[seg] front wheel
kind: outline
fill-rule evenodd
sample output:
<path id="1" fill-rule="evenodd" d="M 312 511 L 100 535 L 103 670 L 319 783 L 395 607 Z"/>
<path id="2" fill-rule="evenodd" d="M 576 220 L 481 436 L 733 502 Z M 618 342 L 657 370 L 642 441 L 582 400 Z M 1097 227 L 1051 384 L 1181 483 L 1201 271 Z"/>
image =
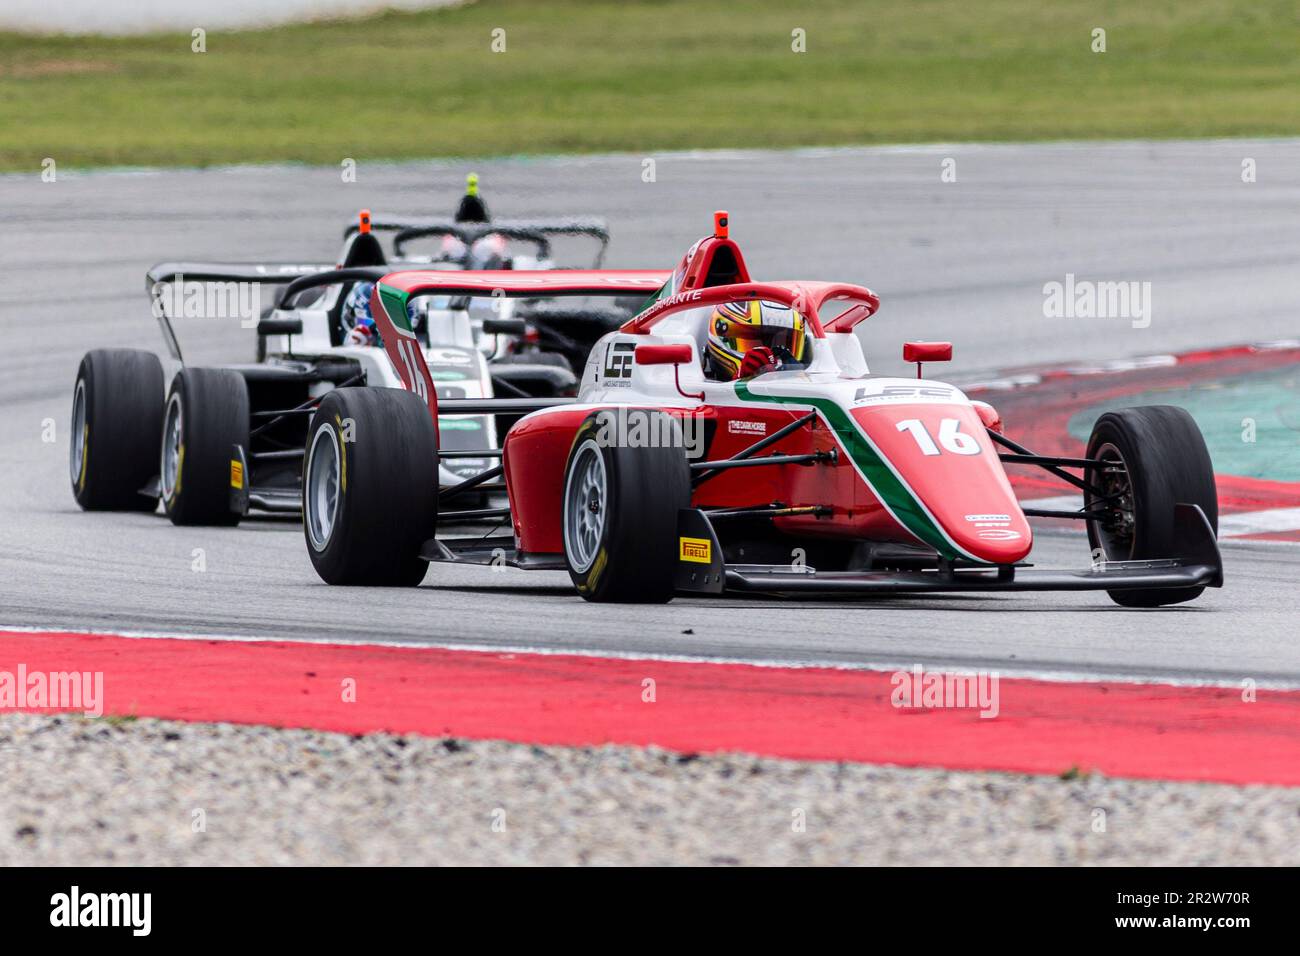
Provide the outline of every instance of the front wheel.
<path id="1" fill-rule="evenodd" d="M 435 536 L 438 512 L 438 470 L 437 437 L 428 406 L 413 392 L 393 388 L 361 387 L 332 390 L 323 398 L 310 423 L 303 477 L 303 526 L 309 557 L 322 580 L 333 585 L 416 586 L 423 580 L 429 564 L 419 556 L 425 542 Z"/>
<path id="2" fill-rule="evenodd" d="M 1102 512 L 1106 517 L 1088 523 L 1089 541 L 1094 553 L 1113 561 L 1178 558 L 1174 506 L 1181 503 L 1198 505 L 1217 534 L 1217 492 L 1212 462 L 1200 430 L 1188 412 L 1175 406 L 1144 406 L 1107 412 L 1096 421 L 1087 448 L 1087 457 L 1104 463 L 1085 470 L 1085 479 L 1098 493 L 1085 491 L 1085 510 Z M 1152 607 L 1185 602 L 1198 597 L 1204 587 L 1187 588 L 1114 590 L 1107 592 L 1116 603 L 1128 607 Z"/>
<path id="3" fill-rule="evenodd" d="M 678 511 L 690 505 L 690 474 L 678 421 L 662 412 L 634 409 L 620 410 L 619 415 L 646 415 L 646 426 L 639 433 L 654 440 L 632 447 L 619 439 L 636 434 L 636 429 L 618 427 L 614 411 L 601 411 L 588 418 L 578 430 L 566 466 L 563 503 L 564 552 L 571 579 L 582 597 L 592 602 L 665 603 L 673 596 L 678 553 Z"/>

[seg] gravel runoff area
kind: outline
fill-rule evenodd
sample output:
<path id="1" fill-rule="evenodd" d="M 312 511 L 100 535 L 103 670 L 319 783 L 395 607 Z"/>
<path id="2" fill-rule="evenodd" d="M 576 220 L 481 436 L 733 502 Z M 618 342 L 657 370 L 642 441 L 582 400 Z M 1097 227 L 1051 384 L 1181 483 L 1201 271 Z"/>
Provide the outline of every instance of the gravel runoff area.
<path id="1" fill-rule="evenodd" d="M 741 755 L 697 756 L 625 747 L 571 748 L 384 735 L 358 736 L 234 725 L 11 714 L 0 717 L 0 865 L 162 864 L 257 865 L 300 864 L 693 864 L 1103 864 L 1244 865 L 1300 863 L 1300 789 L 953 772 L 767 759 Z"/>

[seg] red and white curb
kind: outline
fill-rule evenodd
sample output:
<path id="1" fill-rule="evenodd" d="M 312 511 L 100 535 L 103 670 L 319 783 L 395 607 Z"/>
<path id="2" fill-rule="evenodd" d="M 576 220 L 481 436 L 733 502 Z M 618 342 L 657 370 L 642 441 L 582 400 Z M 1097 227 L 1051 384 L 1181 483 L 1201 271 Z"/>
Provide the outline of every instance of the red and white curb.
<path id="1" fill-rule="evenodd" d="M 1240 538 L 1300 531 L 1300 507 L 1220 513 L 1218 535 L 1220 539 Z M 1041 498 L 1022 499 L 1021 503 L 1024 507 L 1048 510 L 1081 510 L 1083 506 L 1082 496 L 1066 495 Z"/>
<path id="2" fill-rule="evenodd" d="M 1012 423 L 1012 437 L 1019 436 L 1039 453 L 1077 455 L 1081 444 L 1067 434 L 1067 422 L 1073 413 L 1100 400 L 1193 381 L 1209 381 L 1221 376 L 1245 375 L 1256 369 L 1273 369 L 1300 363 L 1300 338 L 1173 354 L 1162 354 L 1090 364 L 1012 370 L 987 379 L 963 383 L 970 395 L 991 399 Z M 1300 483 L 1219 474 L 1219 538 L 1285 542 L 1300 542 Z M 1017 471 L 1009 476 L 1024 506 L 1048 510 L 1078 510 L 1083 506 L 1080 495 L 1063 492 L 1066 484 L 1048 476 Z"/>
<path id="3" fill-rule="evenodd" d="M 965 392 L 1011 391 L 1060 379 L 1108 375 L 1151 369 L 1169 368 L 1261 353 L 1278 352 L 1300 349 L 1300 339 L 1285 339 L 1244 345 L 1192 351 L 1185 353 L 1164 353 L 1100 362 L 1006 371 L 989 378 L 973 380 L 959 383 Z"/>
<path id="4" fill-rule="evenodd" d="M 40 712 L 79 710 L 29 698 L 5 700 L 6 674 L 12 692 L 14 674 L 102 674 L 103 714 L 306 728 L 355 734 L 381 732 L 490 739 L 563 746 L 653 745 L 680 752 L 741 752 L 780 758 L 1039 774 L 1098 771 L 1107 776 L 1300 786 L 1300 690 L 1089 681 L 1053 681 L 983 675 L 996 697 L 992 706 L 935 706 L 924 697 L 900 705 L 899 689 L 914 673 L 837 668 L 755 666 L 748 664 L 564 654 L 258 640 L 147 638 L 64 632 L 0 631 L 0 708 Z"/>

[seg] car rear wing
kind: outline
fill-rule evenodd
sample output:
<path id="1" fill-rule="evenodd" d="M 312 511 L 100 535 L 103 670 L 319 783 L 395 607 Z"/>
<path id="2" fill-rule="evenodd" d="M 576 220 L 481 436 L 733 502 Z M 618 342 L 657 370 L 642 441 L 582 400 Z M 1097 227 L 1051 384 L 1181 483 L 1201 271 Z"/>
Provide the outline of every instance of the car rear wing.
<path id="1" fill-rule="evenodd" d="M 391 271 L 380 280 L 383 287 L 406 298 L 428 294 L 540 299 L 563 297 L 606 297 L 646 295 L 656 292 L 669 280 L 670 272 L 663 270 L 415 270 Z"/>
<path id="2" fill-rule="evenodd" d="M 155 265 L 146 272 L 145 287 L 150 298 L 153 312 L 158 321 L 166 345 L 173 358 L 183 364 L 183 357 L 171 320 L 168 305 L 184 295 L 184 288 L 187 283 L 206 284 L 245 283 L 286 285 L 303 276 L 312 276 L 334 268 L 334 264 L 264 263 L 163 262 Z"/>
<path id="3" fill-rule="evenodd" d="M 440 402 L 408 315 L 408 304 L 412 298 L 428 294 L 495 298 L 610 297 L 652 294 L 668 281 L 670 272 L 658 270 L 504 270 L 458 271 L 412 270 L 387 274 L 376 282 L 370 308 L 386 351 L 405 387 L 420 396 L 428 406 L 436 428 Z M 507 399 L 491 400 L 494 408 Z M 562 403 L 546 399 L 547 406 Z"/>
<path id="4" fill-rule="evenodd" d="M 551 325 L 585 327 L 605 332 L 619 328 L 628 318 L 631 310 L 614 306 L 595 306 L 575 307 L 553 302 L 546 302 L 518 309 L 515 316 L 540 325 Z"/>
<path id="5" fill-rule="evenodd" d="M 336 267 L 334 263 L 223 263 L 201 262 L 164 262 L 154 265 L 146 274 L 146 290 L 151 289 L 155 284 L 175 281 L 179 278 L 201 282 L 245 281 L 278 284 L 287 283 L 300 276 L 313 274 Z"/>
<path id="6" fill-rule="evenodd" d="M 592 217 L 546 220 L 503 220 L 487 223 L 459 223 L 449 220 L 414 220 L 372 215 L 370 226 L 371 230 L 394 233 L 394 254 L 399 258 L 404 255 L 406 244 L 416 239 L 439 236 L 453 236 L 469 246 L 484 236 L 493 235 L 533 243 L 539 259 L 551 255 L 551 238 L 559 236 L 576 236 L 594 238 L 600 244 L 591 267 L 600 269 L 610 242 L 610 233 L 604 220 Z M 345 240 L 361 229 L 359 223 L 352 223 L 344 231 Z"/>

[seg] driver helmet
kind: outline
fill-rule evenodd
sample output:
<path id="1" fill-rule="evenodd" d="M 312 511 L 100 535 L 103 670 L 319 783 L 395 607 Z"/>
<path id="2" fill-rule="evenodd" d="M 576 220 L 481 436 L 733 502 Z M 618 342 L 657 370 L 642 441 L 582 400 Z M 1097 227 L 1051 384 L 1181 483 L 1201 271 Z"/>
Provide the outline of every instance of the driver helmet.
<path id="1" fill-rule="evenodd" d="M 366 345 L 382 347 L 383 343 L 377 326 L 372 316 L 370 304 L 375 283 L 361 280 L 355 284 L 346 297 L 340 317 L 346 345 Z M 425 328 L 428 310 L 428 300 L 422 297 L 408 303 L 407 312 L 411 329 L 423 343 L 428 338 Z"/>
<path id="2" fill-rule="evenodd" d="M 374 282 L 358 282 L 349 290 L 341 315 L 341 322 L 344 332 L 345 343 L 351 345 L 379 345 L 379 334 L 370 311 L 370 301 L 374 287 Z"/>
<path id="3" fill-rule="evenodd" d="M 785 305 L 768 301 L 749 300 L 725 303 L 714 308 L 709 317 L 706 353 L 714 377 L 723 381 L 731 381 L 774 368 L 802 368 L 808 365 L 810 346 L 805 319 L 799 312 Z"/>

